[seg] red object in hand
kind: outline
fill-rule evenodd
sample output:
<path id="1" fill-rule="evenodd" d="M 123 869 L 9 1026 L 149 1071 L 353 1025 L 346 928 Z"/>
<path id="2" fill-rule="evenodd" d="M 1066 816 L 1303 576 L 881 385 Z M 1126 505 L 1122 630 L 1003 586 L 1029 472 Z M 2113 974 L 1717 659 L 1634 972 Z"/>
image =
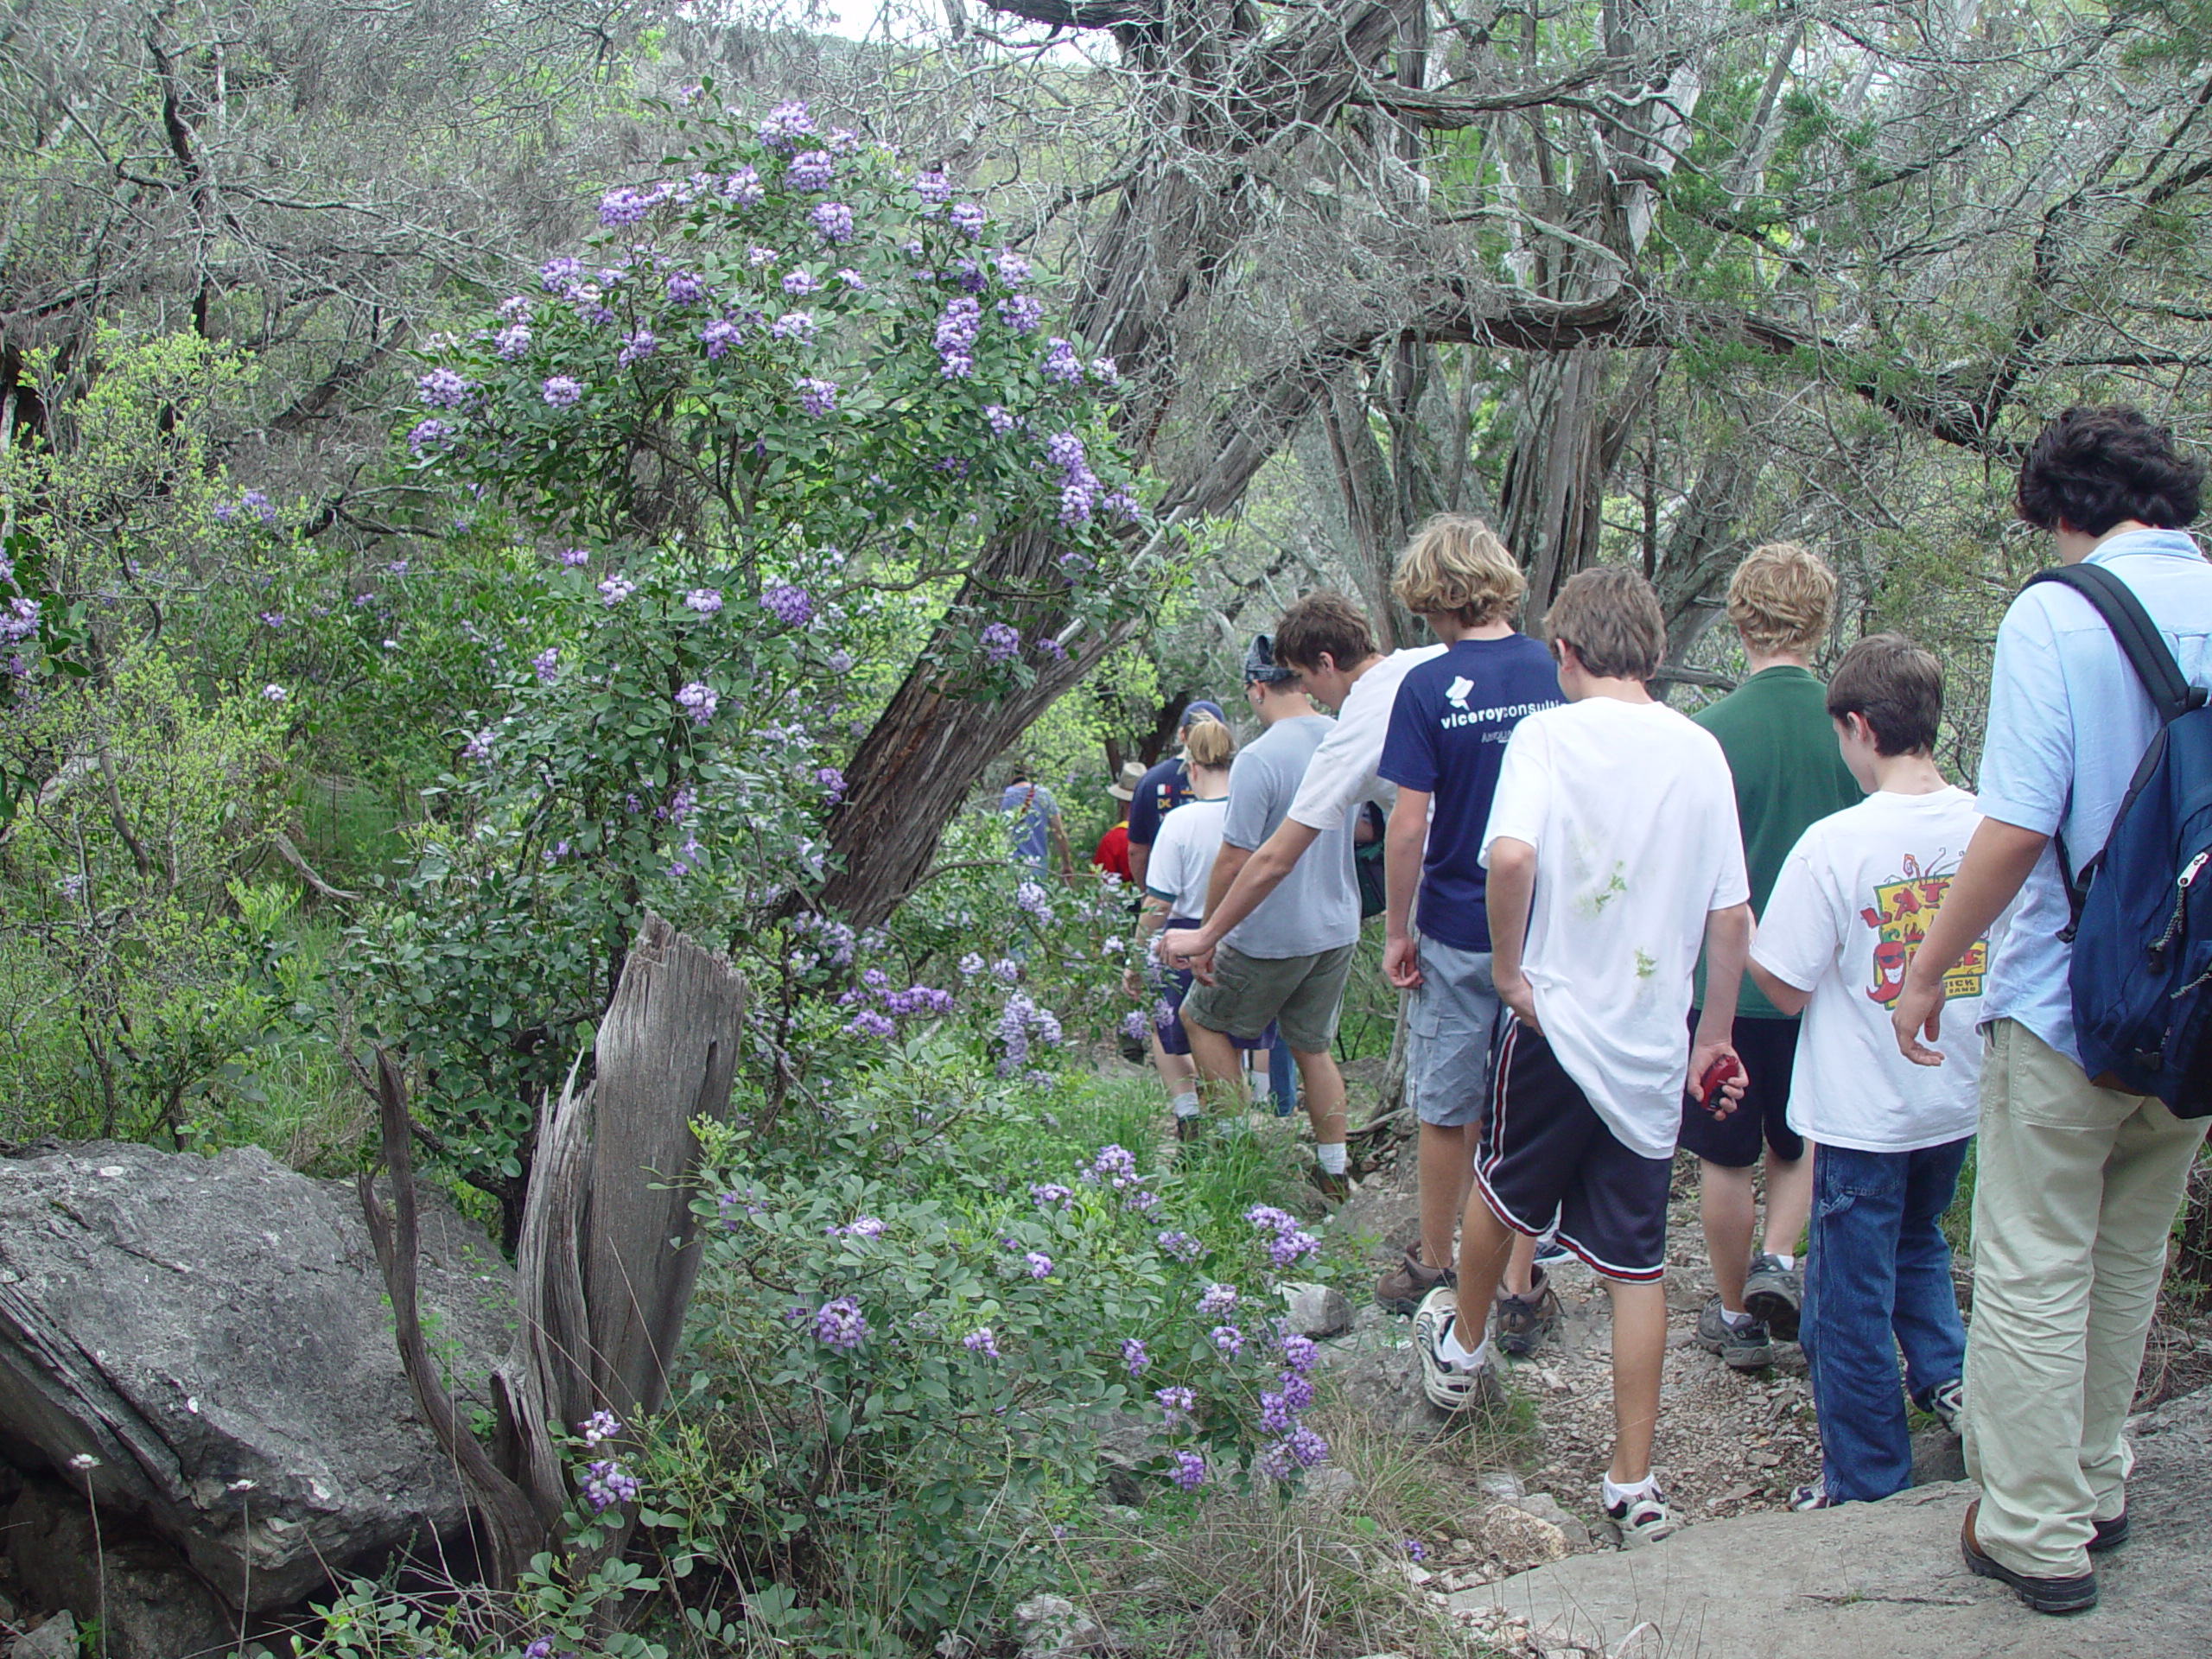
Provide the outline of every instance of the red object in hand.
<path id="1" fill-rule="evenodd" d="M 1700 1109 L 1711 1113 L 1715 1100 L 1726 1083 L 1741 1074 L 1742 1068 L 1734 1056 L 1724 1053 L 1709 1066 L 1699 1080 L 1698 1092 Z"/>

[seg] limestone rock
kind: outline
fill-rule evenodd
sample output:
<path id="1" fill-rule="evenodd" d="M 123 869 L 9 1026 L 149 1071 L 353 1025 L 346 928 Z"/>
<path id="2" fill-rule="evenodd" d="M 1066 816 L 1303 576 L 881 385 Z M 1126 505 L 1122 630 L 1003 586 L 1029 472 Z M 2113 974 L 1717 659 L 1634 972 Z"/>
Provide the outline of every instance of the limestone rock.
<path id="1" fill-rule="evenodd" d="M 16 1641 L 11 1650 L 12 1659 L 79 1659 L 79 1640 L 76 1624 L 70 1612 L 63 1610 Z"/>
<path id="2" fill-rule="evenodd" d="M 26 1468 L 45 1467 L 175 1545 L 231 1605 L 283 1606 L 424 1534 L 457 1535 L 465 1517 L 457 1484 L 419 1419 L 396 1356 L 383 1288 L 351 1184 L 309 1180 L 252 1147 L 208 1159 L 103 1141 L 0 1162 L 0 1452 Z M 507 1338 L 512 1283 L 495 1249 L 445 1204 L 424 1193 L 421 1295 L 432 1342 L 465 1397 L 474 1392 Z"/>
<path id="3" fill-rule="evenodd" d="M 6 1544 L 20 1581 L 33 1587 L 48 1604 L 105 1612 L 104 1644 L 110 1659 L 181 1659 L 182 1656 L 226 1651 L 235 1643 L 238 1626 L 216 1595 L 188 1567 L 178 1551 L 149 1537 L 106 1531 L 96 1540 L 90 1514 L 83 1502 L 56 1484 L 35 1480 L 27 1483 L 6 1515 Z"/>
<path id="4" fill-rule="evenodd" d="M 1799 1514 L 1761 1513 L 1699 1523 L 1646 1550 L 1581 1554 L 1451 1599 L 1452 1611 L 1477 1618 L 1496 1605 L 1538 1631 L 1554 1626 L 1599 1652 L 1612 1654 L 1648 1625 L 1624 1654 L 1695 1652 L 1703 1659 L 1831 1659 L 1839 1655 L 1884 1655 L 1885 1659 L 1956 1659 L 1967 1655 L 2001 1655 L 2005 1659 L 2081 1659 L 2081 1656 L 2202 1654 L 2212 1624 L 2212 1575 L 2203 1571 L 2202 1516 L 2212 1502 L 2212 1391 L 2201 1391 L 2147 1412 L 2133 1425 L 2138 1460 L 2130 1480 L 2131 1542 L 2096 1561 L 2101 1602 L 2094 1611 L 2063 1621 L 2029 1614 L 2004 1586 L 1971 1576 L 1958 1557 L 1958 1528 L 1973 1489 L 1963 1483 L 1916 1487 L 1884 1502 Z"/>
<path id="5" fill-rule="evenodd" d="M 1281 1285 L 1278 1289 L 1287 1306 L 1287 1325 L 1292 1331 L 1316 1340 L 1334 1337 L 1351 1329 L 1352 1312 L 1347 1298 L 1338 1288 L 1316 1283 L 1302 1282 Z"/>
<path id="6" fill-rule="evenodd" d="M 1559 1529 L 1571 1550 L 1586 1548 L 1591 1544 L 1591 1534 L 1586 1523 L 1561 1507 L 1552 1495 L 1547 1492 L 1537 1492 L 1510 1500 L 1516 1507 Z"/>
<path id="7" fill-rule="evenodd" d="M 1062 1656 L 1094 1651 L 1106 1645 L 1103 1628 L 1065 1597 L 1040 1593 L 1018 1604 L 1014 1611 L 1020 1640 L 1020 1659 L 1058 1659 Z"/>
<path id="8" fill-rule="evenodd" d="M 1485 1554 L 1516 1572 L 1564 1559 L 1569 1553 L 1567 1536 L 1560 1527 L 1511 1503 L 1499 1503 L 1483 1512 L 1471 1537 Z"/>

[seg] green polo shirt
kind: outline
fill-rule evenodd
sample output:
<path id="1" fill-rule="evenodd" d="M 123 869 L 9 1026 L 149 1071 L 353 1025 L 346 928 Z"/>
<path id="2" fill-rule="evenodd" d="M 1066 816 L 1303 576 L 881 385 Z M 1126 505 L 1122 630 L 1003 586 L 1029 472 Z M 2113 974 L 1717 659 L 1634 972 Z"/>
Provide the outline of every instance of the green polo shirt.
<path id="1" fill-rule="evenodd" d="M 1776 666 L 1753 675 L 1728 696 L 1692 716 L 1719 741 L 1732 776 L 1754 916 L 1762 914 L 1784 861 L 1802 835 L 1813 823 L 1863 801 L 1865 795 L 1841 760 L 1834 729 L 1825 708 L 1825 687 L 1809 671 L 1794 666 Z M 1783 1018 L 1745 973 L 1738 1001 L 1738 1017 Z M 1697 1005 L 1703 1006 L 1704 964 L 1700 957 L 1695 988 Z"/>

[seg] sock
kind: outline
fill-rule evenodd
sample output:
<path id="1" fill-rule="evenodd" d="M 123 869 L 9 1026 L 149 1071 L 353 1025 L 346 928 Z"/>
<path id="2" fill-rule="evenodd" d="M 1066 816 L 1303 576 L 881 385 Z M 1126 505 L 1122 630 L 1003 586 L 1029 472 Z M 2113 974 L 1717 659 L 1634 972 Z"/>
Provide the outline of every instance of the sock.
<path id="1" fill-rule="evenodd" d="M 1638 1497 L 1656 1496 L 1658 1490 L 1655 1475 L 1647 1475 L 1643 1480 L 1624 1485 L 1616 1484 L 1609 1475 L 1602 1479 L 1601 1488 L 1604 1504 L 1608 1510 L 1623 1506 Z"/>
<path id="2" fill-rule="evenodd" d="M 1487 1342 L 1486 1336 L 1471 1351 L 1464 1347 L 1459 1338 L 1459 1325 L 1456 1317 L 1437 1343 L 1437 1357 L 1446 1365 L 1459 1370 L 1478 1370 L 1486 1359 Z"/>
<path id="3" fill-rule="evenodd" d="M 1175 1116 L 1179 1118 L 1197 1116 L 1199 1110 L 1198 1098 L 1195 1091 L 1186 1091 L 1175 1095 L 1171 1101 L 1171 1106 Z"/>
<path id="4" fill-rule="evenodd" d="M 1796 1259 L 1793 1254 L 1786 1253 L 1774 1253 L 1774 1257 L 1783 1270 L 1787 1271 L 1794 1269 L 1796 1263 Z"/>
<path id="5" fill-rule="evenodd" d="M 1732 1328 L 1740 1329 L 1752 1321 L 1753 1316 L 1747 1312 L 1729 1313 L 1724 1307 L 1722 1313 L 1723 1320 Z"/>
<path id="6" fill-rule="evenodd" d="M 1344 1142 L 1316 1144 L 1317 1164 L 1324 1173 L 1340 1175 L 1346 1173 L 1348 1166 L 1347 1146 Z"/>

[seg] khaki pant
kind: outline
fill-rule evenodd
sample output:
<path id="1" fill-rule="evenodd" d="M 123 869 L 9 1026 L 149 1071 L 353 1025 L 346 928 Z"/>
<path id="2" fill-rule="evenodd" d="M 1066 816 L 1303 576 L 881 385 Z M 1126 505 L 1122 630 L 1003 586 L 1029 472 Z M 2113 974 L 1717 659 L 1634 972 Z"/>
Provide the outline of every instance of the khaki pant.
<path id="1" fill-rule="evenodd" d="M 2133 1452 L 2122 1437 L 2166 1260 L 2169 1233 L 2207 1120 L 2178 1120 L 2158 1100 L 2094 1087 L 2077 1065 L 2009 1019 L 1991 1027 L 1981 1078 L 1974 1230 L 1974 1291 L 1967 1357 L 1964 1448 L 1969 1474 L 1983 1492 L 1975 1529 L 1980 1548 L 2004 1566 L 2032 1577 L 2068 1577 L 2087 1573 L 2093 1522 L 2120 1514 Z"/>

